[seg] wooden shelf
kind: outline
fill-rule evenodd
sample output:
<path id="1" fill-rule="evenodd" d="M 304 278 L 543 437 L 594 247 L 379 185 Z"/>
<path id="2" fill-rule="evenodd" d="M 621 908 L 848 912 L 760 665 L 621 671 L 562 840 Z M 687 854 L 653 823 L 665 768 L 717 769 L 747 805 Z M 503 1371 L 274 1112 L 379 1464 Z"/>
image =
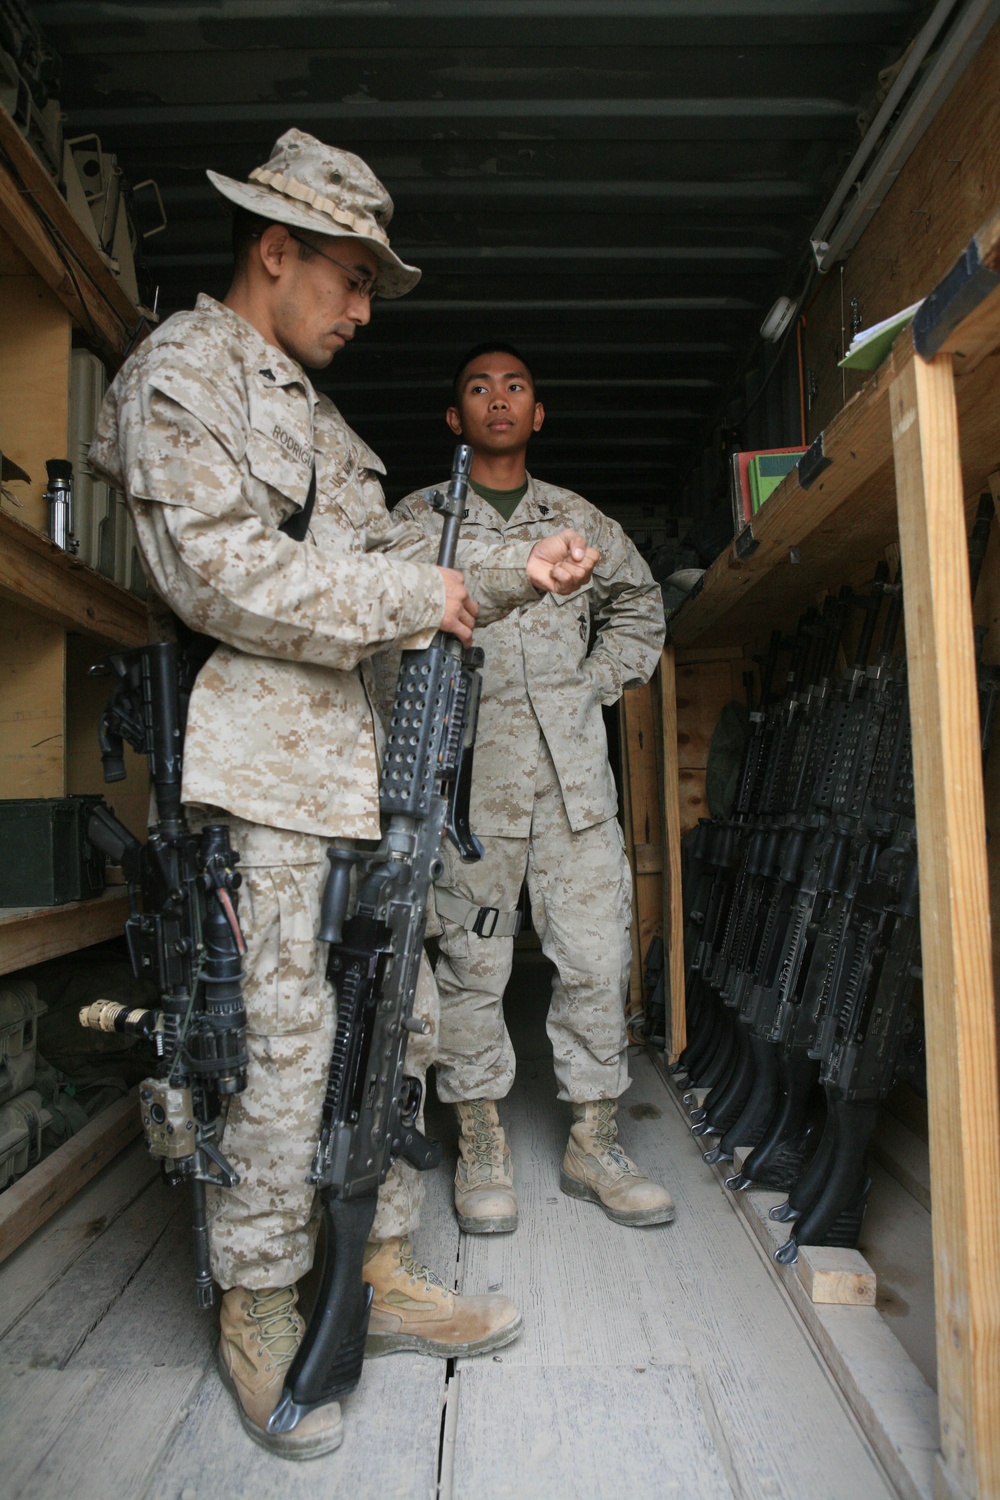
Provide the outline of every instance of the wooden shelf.
<path id="1" fill-rule="evenodd" d="M 978 234 L 956 266 L 926 300 L 919 319 L 898 337 L 891 355 L 827 427 L 758 514 L 704 575 L 701 589 L 669 622 L 670 637 L 677 646 L 712 646 L 740 639 L 753 643 L 774 626 L 788 626 L 830 581 L 862 582 L 876 556 L 895 538 L 898 532 L 889 391 L 917 357 L 949 352 L 954 358 L 962 453 L 963 484 L 967 497 L 982 486 L 1000 458 L 996 442 L 997 349 L 1000 338 L 1000 217 L 997 213 Z"/>
<path id="2" fill-rule="evenodd" d="M 0 597 L 7 597 L 60 626 L 122 646 L 142 646 L 147 641 L 147 610 L 143 601 L 55 545 L 47 536 L 0 510 Z"/>
<path id="3" fill-rule="evenodd" d="M 127 894 L 123 887 L 110 887 L 94 899 L 43 908 L 0 908 L 0 974 L 5 974 L 25 966 L 42 962 L 121 935 L 127 913 Z"/>
<path id="4" fill-rule="evenodd" d="M 5 110 L 0 107 L 0 225 L 70 313 L 74 321 L 113 372 L 128 353 L 149 329 L 146 318 L 131 302 L 68 207 L 57 188 Z"/>

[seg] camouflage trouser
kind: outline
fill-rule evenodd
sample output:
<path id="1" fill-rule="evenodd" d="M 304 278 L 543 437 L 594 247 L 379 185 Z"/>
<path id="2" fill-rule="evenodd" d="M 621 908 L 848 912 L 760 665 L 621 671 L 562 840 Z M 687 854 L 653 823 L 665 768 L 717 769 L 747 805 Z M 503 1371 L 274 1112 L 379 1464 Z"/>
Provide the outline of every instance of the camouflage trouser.
<path id="1" fill-rule="evenodd" d="M 547 1022 L 561 1099 L 577 1102 L 618 1097 L 628 1086 L 624 1004 L 630 968 L 631 879 L 618 820 L 611 819 L 575 833 L 570 827 L 552 760 L 542 739 L 529 838 L 481 837 L 486 852 L 482 862 L 465 865 L 445 846 L 446 871 L 438 885 L 482 907 L 513 910 L 526 875 L 534 924 L 544 952 L 556 967 Z M 516 1060 L 503 1017 L 502 1000 L 512 967 L 513 938 L 483 938 L 445 919 L 436 971 L 441 1009 L 436 1077 L 439 1096 L 446 1101 L 504 1097 L 512 1086 Z"/>
<path id="2" fill-rule="evenodd" d="M 213 1275 L 224 1289 L 239 1285 L 257 1289 L 292 1284 L 311 1267 L 318 1224 L 318 1199 L 306 1179 L 315 1152 L 335 1025 L 335 997 L 325 978 L 327 946 L 316 941 L 321 894 L 327 868 L 325 839 L 260 827 L 227 814 L 217 815 L 230 826 L 233 845 L 241 855 L 240 921 L 248 944 L 243 988 L 248 1019 L 248 1085 L 230 1104 L 221 1146 L 241 1179 L 233 1191 L 209 1189 L 210 1239 Z M 420 1173 L 397 1161 L 380 1191 L 373 1236 L 382 1239 L 411 1232 L 416 1226 L 424 1190 Z M 437 992 L 425 959 L 418 982 L 414 1012 L 432 1024 L 430 1036 L 410 1036 L 406 1071 L 423 1079 L 436 1044 Z"/>

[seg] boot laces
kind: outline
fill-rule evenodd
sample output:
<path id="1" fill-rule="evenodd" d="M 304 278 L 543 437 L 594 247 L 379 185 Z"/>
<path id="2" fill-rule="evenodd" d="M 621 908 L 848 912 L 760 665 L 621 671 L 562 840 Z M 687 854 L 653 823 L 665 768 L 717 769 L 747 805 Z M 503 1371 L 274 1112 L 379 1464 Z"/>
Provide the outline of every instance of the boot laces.
<path id="1" fill-rule="evenodd" d="M 594 1138 L 607 1160 L 608 1164 L 623 1175 L 629 1174 L 640 1175 L 637 1167 L 625 1153 L 618 1140 L 614 1100 L 601 1100 L 598 1104 L 598 1116 L 594 1132 Z"/>
<path id="2" fill-rule="evenodd" d="M 291 1363 L 299 1344 L 299 1329 L 295 1309 L 297 1298 L 294 1286 L 279 1290 L 253 1291 L 248 1317 L 257 1326 L 261 1352 L 275 1369 Z M 279 1344 L 287 1339 L 291 1347 L 279 1348 Z"/>
<path id="3" fill-rule="evenodd" d="M 404 1238 L 400 1245 L 400 1264 L 403 1270 L 411 1276 L 416 1282 L 422 1280 L 427 1288 L 435 1287 L 445 1291 L 449 1290 L 441 1279 L 427 1267 L 416 1260 L 409 1239 Z"/>
<path id="4" fill-rule="evenodd" d="M 491 1111 L 485 1107 L 490 1101 L 472 1100 L 471 1107 L 473 1134 L 469 1143 L 469 1149 L 473 1159 L 468 1165 L 468 1179 L 470 1183 L 491 1181 L 495 1172 L 503 1177 L 503 1154 L 498 1150 L 497 1129 L 491 1118 Z"/>

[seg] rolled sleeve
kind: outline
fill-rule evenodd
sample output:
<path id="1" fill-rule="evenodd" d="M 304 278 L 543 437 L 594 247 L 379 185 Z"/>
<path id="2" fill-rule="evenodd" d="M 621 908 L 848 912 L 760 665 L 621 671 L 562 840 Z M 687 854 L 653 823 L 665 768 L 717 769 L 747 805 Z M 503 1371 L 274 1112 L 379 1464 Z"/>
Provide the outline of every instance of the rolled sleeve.
<path id="1" fill-rule="evenodd" d="M 637 549 L 617 523 L 602 515 L 599 534 L 594 540 L 602 555 L 594 574 L 592 618 L 596 631 L 595 642 L 585 664 L 601 703 L 608 706 L 618 700 L 627 688 L 647 682 L 658 664 L 665 636 L 665 625 L 661 591 Z"/>

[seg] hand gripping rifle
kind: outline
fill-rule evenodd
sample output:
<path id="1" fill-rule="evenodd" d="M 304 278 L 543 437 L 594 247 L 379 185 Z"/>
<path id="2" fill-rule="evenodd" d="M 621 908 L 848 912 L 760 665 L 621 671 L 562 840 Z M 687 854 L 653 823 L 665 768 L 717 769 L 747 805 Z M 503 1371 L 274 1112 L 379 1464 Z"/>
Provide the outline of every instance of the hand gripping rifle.
<path id="1" fill-rule="evenodd" d="M 182 751 L 187 699 L 194 677 L 176 644 L 163 643 L 111 656 L 94 672 L 116 678 L 99 734 L 106 782 L 124 779 L 123 738 L 148 757 L 158 817 L 144 846 L 105 806 L 95 808 L 88 825 L 88 838 L 125 871 L 129 903 L 126 936 L 134 974 L 155 981 L 160 994 L 160 1009 L 136 1009 L 102 1000 L 80 1011 L 80 1022 L 91 1029 L 141 1035 L 153 1041 L 159 1061 L 157 1075 L 140 1084 L 140 1108 L 147 1145 L 172 1186 L 186 1180 L 191 1186 L 198 1303 L 207 1309 L 213 1302 L 206 1215 L 205 1184 L 233 1188 L 240 1180 L 216 1145 L 222 1101 L 245 1089 L 247 1061 L 241 961 L 246 948 L 237 917 L 239 877 L 226 826 L 212 824 L 199 833 L 189 830 L 181 801 Z"/>
<path id="2" fill-rule="evenodd" d="M 408 1033 L 427 1030 L 412 1014 L 431 883 L 441 873 L 440 846 L 446 833 L 465 861 L 480 859 L 483 849 L 468 827 L 468 806 L 483 654 L 479 648 L 463 649 L 456 638 L 439 631 L 427 648 L 403 652 L 382 771 L 380 805 L 387 831 L 375 853 L 363 853 L 340 841 L 328 851 L 330 867 L 323 898 L 319 939 L 330 944 L 327 975 L 337 994 L 338 1017 L 317 1151 L 310 1178 L 319 1191 L 326 1229 L 326 1256 L 315 1308 L 267 1431 L 290 1432 L 307 1413 L 352 1391 L 360 1379 L 372 1294 L 363 1277 L 363 1258 L 374 1217 L 378 1189 L 397 1155 L 423 1171 L 438 1164 L 441 1150 L 416 1129 L 423 1089 L 403 1071 Z M 472 449 L 457 446 L 448 492 L 428 497 L 444 518 L 437 565 L 452 568 L 465 506 Z M 356 912 L 346 919 L 353 867 L 359 866 Z"/>

